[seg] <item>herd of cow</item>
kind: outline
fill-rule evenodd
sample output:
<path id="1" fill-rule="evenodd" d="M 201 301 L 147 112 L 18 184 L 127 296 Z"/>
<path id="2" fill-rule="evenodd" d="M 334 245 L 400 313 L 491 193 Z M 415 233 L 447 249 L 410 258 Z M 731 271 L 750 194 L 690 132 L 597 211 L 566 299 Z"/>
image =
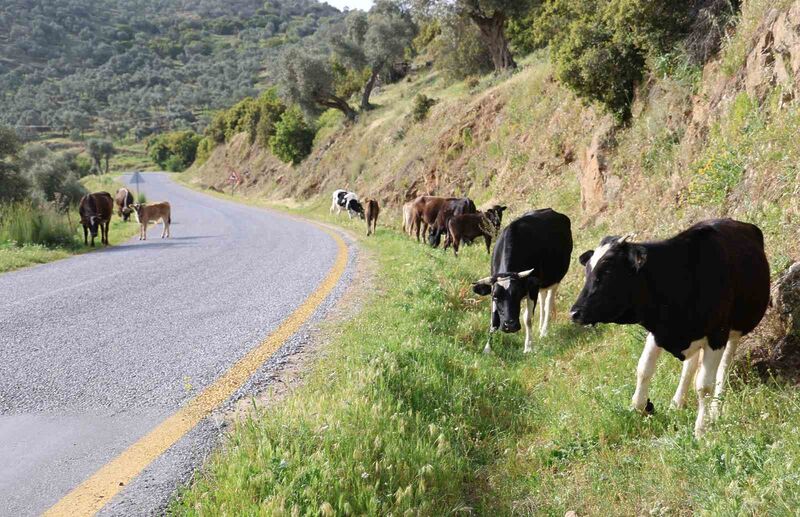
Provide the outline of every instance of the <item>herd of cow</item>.
<path id="1" fill-rule="evenodd" d="M 631 235 L 604 237 L 596 249 L 584 252 L 578 259 L 586 274 L 583 287 L 569 314 L 574 323 L 591 326 L 600 323 L 639 324 L 649 332 L 637 368 L 637 384 L 631 403 L 636 410 L 651 414 L 654 408 L 647 395 L 658 357 L 664 349 L 684 363 L 672 407 L 683 408 L 693 378 L 699 406 L 694 431 L 698 437 L 704 433 L 707 421 L 716 420 L 725 386 L 725 376 L 740 340 L 760 323 L 770 302 L 770 278 L 762 231 L 757 226 L 729 219 L 713 219 L 700 222 L 667 240 L 634 243 Z M 491 258 L 491 275 L 472 284 L 474 294 L 492 297 L 489 337 L 483 352 L 489 353 L 492 334 L 499 329 L 508 333 L 519 332 L 521 305 L 524 300 L 525 352 L 531 351 L 532 314 L 539 303 L 539 337 L 546 337 L 550 320 L 554 314 L 557 290 L 570 265 L 573 246 L 570 218 L 549 208 L 529 211 L 500 230 L 504 206 L 496 205 L 481 212 L 469 198 L 419 197 L 403 205 L 403 230 L 419 241 L 421 232 L 432 246 L 438 246 L 444 234 L 446 249 L 451 243 L 457 256 L 459 245 L 483 236 L 489 252 L 491 240 L 499 234 Z M 370 221 L 355 193 L 337 189 L 330 211 L 346 209 L 351 217 L 358 215 Z M 374 203 L 374 222 L 377 218 L 377 203 L 370 199 L 368 206 Z"/>
<path id="2" fill-rule="evenodd" d="M 134 203 L 133 195 L 126 187 L 119 188 L 114 199 L 110 193 L 104 191 L 88 194 L 82 197 L 79 204 L 80 223 L 83 227 L 85 245 L 89 245 L 89 234 L 91 238 L 91 246 L 94 247 L 94 240 L 100 231 L 102 244 L 109 245 L 108 236 L 111 217 L 115 204 L 119 215 L 126 223 L 133 213 L 140 226 L 139 240 L 146 240 L 148 223 L 161 221 L 163 226 L 161 238 L 170 238 L 171 208 L 169 202 L 149 203 Z"/>

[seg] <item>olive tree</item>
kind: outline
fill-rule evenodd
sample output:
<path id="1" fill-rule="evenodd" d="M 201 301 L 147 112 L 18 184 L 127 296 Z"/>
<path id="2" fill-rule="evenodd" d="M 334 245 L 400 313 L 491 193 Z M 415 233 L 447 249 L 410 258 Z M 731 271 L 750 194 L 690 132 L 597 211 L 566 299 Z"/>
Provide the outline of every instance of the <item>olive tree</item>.
<path id="1" fill-rule="evenodd" d="M 411 44 L 417 32 L 416 26 L 409 12 L 394 2 L 384 0 L 379 2 L 367 13 L 356 11 L 349 14 L 347 20 L 347 29 L 344 35 L 334 38 L 333 43 L 335 53 L 346 63 L 357 70 L 368 69 L 369 73 L 362 91 L 360 106 L 362 110 L 370 109 L 369 99 L 379 75 L 388 71 L 389 67 L 404 56 L 406 50 Z"/>
<path id="2" fill-rule="evenodd" d="M 330 62 L 324 59 L 296 49 L 291 49 L 283 55 L 281 70 L 280 85 L 285 95 L 306 111 L 313 114 L 318 114 L 328 108 L 333 108 L 342 112 L 348 120 L 355 120 L 356 113 L 347 100 L 336 94 L 335 79 Z"/>
<path id="3" fill-rule="evenodd" d="M 424 12 L 431 12 L 452 10 L 456 14 L 470 19 L 479 30 L 480 34 L 490 53 L 495 71 L 500 71 L 516 68 L 516 63 L 509 48 L 506 32 L 506 24 L 509 19 L 521 16 L 528 12 L 533 5 L 541 0 L 417 0 L 415 4 L 418 9 Z"/>

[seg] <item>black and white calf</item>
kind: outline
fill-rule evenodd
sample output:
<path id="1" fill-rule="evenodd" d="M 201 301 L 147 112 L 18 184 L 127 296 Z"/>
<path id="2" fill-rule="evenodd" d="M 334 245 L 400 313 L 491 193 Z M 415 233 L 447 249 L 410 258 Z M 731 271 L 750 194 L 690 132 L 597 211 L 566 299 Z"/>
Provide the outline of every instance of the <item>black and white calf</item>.
<path id="1" fill-rule="evenodd" d="M 331 214 L 335 209 L 337 214 L 340 214 L 342 209 L 347 210 L 349 218 L 351 218 L 355 215 L 357 215 L 364 219 L 364 209 L 357 196 L 354 192 L 341 189 L 333 191 L 332 198 L 332 204 L 329 211 Z"/>
<path id="2" fill-rule="evenodd" d="M 549 208 L 529 212 L 512 222 L 501 232 L 492 255 L 491 276 L 473 283 L 473 291 L 480 296 L 492 294 L 492 308 L 489 339 L 484 349 L 485 354 L 490 352 L 491 333 L 495 332 L 498 328 L 507 333 L 517 332 L 521 328 L 519 317 L 522 301 L 526 299 L 526 309 L 523 317 L 526 333 L 524 352 L 531 352 L 532 317 L 538 299 L 540 305 L 539 320 L 540 337 L 546 337 L 550 320 L 555 311 L 555 300 L 559 284 L 568 271 L 573 245 L 570 218 Z"/>
<path id="3" fill-rule="evenodd" d="M 665 349 L 684 363 L 681 378 L 672 403 L 676 407 L 684 407 L 687 390 L 699 366 L 695 381 L 699 404 L 694 434 L 699 437 L 704 433 L 706 409 L 713 389 L 713 396 L 709 416 L 712 421 L 718 416 L 720 398 L 724 392 L 725 374 L 742 336 L 752 331 L 761 320 L 769 303 L 770 279 L 762 232 L 754 225 L 727 219 L 716 219 L 699 223 L 668 240 L 642 243 L 631 243 L 628 238 L 605 237 L 598 248 L 581 254 L 580 261 L 586 268 L 585 285 L 571 311 L 572 320 L 580 324 L 613 323 L 642 325 L 649 333 L 637 369 L 637 385 L 632 402 L 634 409 L 648 412 L 653 409 L 647 394 L 660 352 Z"/>

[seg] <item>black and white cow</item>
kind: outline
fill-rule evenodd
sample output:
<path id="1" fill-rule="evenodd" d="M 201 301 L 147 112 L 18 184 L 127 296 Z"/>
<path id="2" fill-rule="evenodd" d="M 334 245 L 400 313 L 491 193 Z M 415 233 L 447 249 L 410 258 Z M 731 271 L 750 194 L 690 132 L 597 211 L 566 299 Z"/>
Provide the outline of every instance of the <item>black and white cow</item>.
<path id="1" fill-rule="evenodd" d="M 332 204 L 329 211 L 331 214 L 335 209 L 337 214 L 340 214 L 342 209 L 347 210 L 349 218 L 352 218 L 355 214 L 364 219 L 364 210 L 363 206 L 358 199 L 358 196 L 353 192 L 342 189 L 338 189 L 333 192 L 332 197 Z"/>
<path id="2" fill-rule="evenodd" d="M 711 421 L 718 416 L 720 398 L 724 391 L 725 373 L 735 353 L 740 338 L 754 329 L 763 317 L 770 300 L 769 266 L 764 250 L 763 234 L 757 226 L 728 219 L 715 219 L 699 223 L 668 240 L 642 243 L 631 243 L 629 238 L 605 237 L 598 248 L 581 254 L 580 261 L 586 268 L 586 282 L 571 312 L 572 320 L 580 324 L 613 323 L 642 325 L 649 333 L 637 369 L 637 386 L 631 403 L 639 411 L 652 412 L 648 391 L 658 356 L 665 349 L 683 362 L 682 375 L 672 403 L 674 407 L 684 407 L 686 393 L 699 364 L 699 372 L 694 382 L 700 403 L 694 431 L 698 437 L 704 433 L 707 402 L 713 388 L 713 399 L 709 413 Z"/>
<path id="3" fill-rule="evenodd" d="M 570 218 L 549 208 L 529 212 L 509 224 L 500 234 L 492 255 L 491 276 L 473 283 L 473 291 L 480 296 L 492 294 L 492 308 L 489 339 L 484 349 L 485 354 L 490 352 L 491 333 L 495 332 L 498 328 L 507 333 L 517 332 L 521 328 L 519 317 L 522 301 L 526 299 L 526 309 L 523 317 L 526 333 L 524 352 L 531 352 L 532 317 L 538 299 L 540 305 L 539 320 L 540 337 L 546 337 L 550 320 L 555 310 L 555 300 L 559 284 L 568 271 L 573 245 Z"/>

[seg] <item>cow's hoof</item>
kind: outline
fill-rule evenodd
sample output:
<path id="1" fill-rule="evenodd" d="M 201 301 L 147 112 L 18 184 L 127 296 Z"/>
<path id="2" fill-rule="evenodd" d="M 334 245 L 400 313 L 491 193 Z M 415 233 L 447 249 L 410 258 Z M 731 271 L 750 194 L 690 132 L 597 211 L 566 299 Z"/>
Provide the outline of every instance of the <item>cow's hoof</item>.
<path id="1" fill-rule="evenodd" d="M 644 413 L 647 415 L 651 415 L 654 414 L 654 406 L 650 399 L 648 398 L 647 402 L 644 409 Z"/>

